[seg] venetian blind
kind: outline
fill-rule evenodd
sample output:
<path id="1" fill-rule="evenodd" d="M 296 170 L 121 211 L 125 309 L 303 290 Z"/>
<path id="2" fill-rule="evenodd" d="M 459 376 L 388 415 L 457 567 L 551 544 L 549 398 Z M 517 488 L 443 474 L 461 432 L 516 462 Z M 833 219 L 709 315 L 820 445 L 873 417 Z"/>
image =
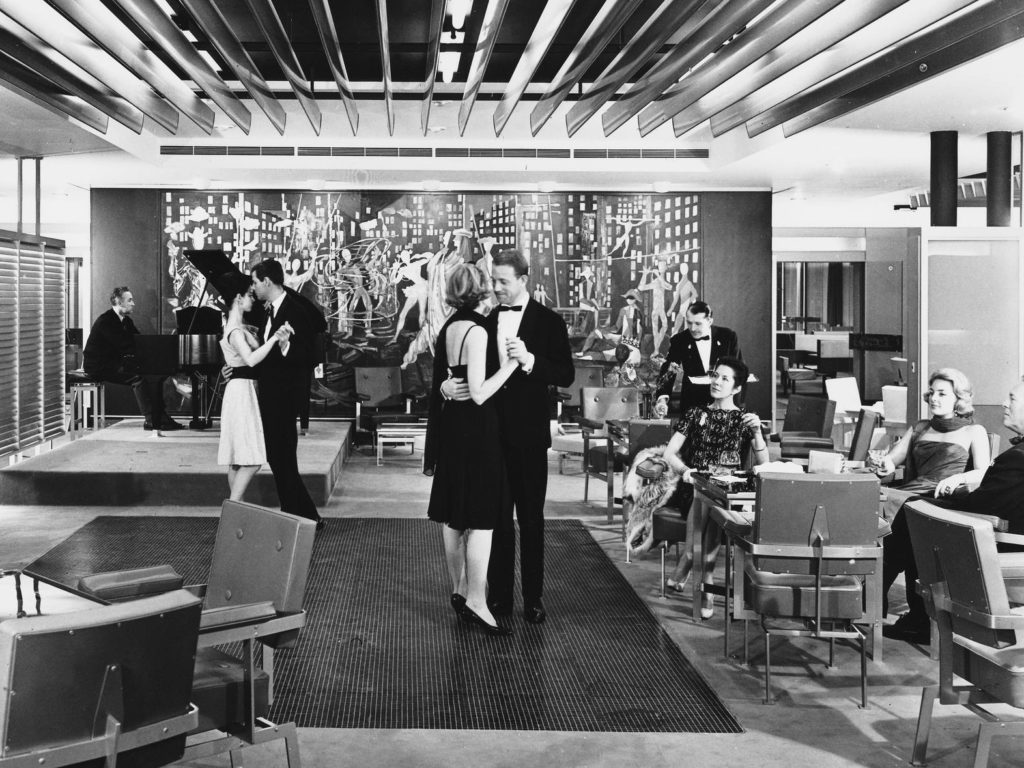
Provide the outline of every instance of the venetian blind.
<path id="1" fill-rule="evenodd" d="M 64 259 L 62 249 L 39 239 L 18 240 L 7 234 L 0 236 L 0 455 L 5 455 L 57 436 L 64 430 L 64 363 L 63 342 L 64 320 Z"/>

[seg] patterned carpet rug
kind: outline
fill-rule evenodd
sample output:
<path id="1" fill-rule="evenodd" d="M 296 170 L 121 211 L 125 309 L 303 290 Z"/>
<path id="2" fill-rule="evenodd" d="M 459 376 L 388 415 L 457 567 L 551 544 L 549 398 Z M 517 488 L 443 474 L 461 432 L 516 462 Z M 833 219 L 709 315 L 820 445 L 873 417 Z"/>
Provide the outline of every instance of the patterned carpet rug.
<path id="1" fill-rule="evenodd" d="M 440 527 L 426 520 L 331 518 L 316 540 L 306 593 L 307 624 L 296 647 L 276 654 L 275 701 L 270 719 L 309 727 L 528 730 L 618 732 L 742 732 L 741 727 L 578 520 L 553 520 L 546 523 L 545 625 L 527 625 L 518 610 L 508 621 L 515 634 L 496 639 L 458 621 L 451 609 Z M 164 563 L 172 564 L 189 584 L 205 582 L 217 521 L 212 518 L 162 517 L 98 517 L 27 568 L 58 583 L 75 584 L 80 575 Z"/>

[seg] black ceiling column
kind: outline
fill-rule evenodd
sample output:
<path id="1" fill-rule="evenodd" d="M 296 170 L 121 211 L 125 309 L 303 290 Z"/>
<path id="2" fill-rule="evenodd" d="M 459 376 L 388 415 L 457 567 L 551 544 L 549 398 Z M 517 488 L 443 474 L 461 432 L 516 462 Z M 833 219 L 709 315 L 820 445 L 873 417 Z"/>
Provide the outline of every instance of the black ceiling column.
<path id="1" fill-rule="evenodd" d="M 1011 191 L 1011 133 L 1007 131 L 987 132 L 986 200 L 987 226 L 1010 227 L 1012 214 Z"/>
<path id="2" fill-rule="evenodd" d="M 931 226 L 957 226 L 958 136 L 957 131 L 931 131 L 931 159 L 930 192 Z"/>

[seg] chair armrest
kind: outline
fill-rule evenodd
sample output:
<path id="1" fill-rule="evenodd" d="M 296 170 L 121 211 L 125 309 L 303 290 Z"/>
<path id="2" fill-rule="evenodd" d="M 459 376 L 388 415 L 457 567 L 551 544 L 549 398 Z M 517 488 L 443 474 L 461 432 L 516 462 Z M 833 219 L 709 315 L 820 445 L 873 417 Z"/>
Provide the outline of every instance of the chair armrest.
<path id="1" fill-rule="evenodd" d="M 169 565 L 155 566 L 99 573 L 80 578 L 77 587 L 83 593 L 106 602 L 114 602 L 155 595 L 182 588 L 184 579 Z"/>
<path id="2" fill-rule="evenodd" d="M 300 629 L 304 626 L 306 618 L 305 610 L 294 613 L 275 614 L 275 616 L 267 619 L 221 627 L 211 627 L 207 630 L 200 629 L 198 647 L 203 648 L 254 639 L 263 642 L 271 640 L 278 635 Z"/>
<path id="3" fill-rule="evenodd" d="M 882 547 L 875 545 L 828 545 L 821 547 L 805 545 L 783 544 L 766 544 L 750 543 L 746 550 L 752 555 L 762 557 L 803 558 L 816 558 L 820 555 L 824 559 L 876 559 L 882 552 Z"/>
<path id="4" fill-rule="evenodd" d="M 233 606 L 227 606 L 204 610 L 201 615 L 200 626 L 200 633 L 263 622 L 276 617 L 277 613 L 271 601 Z"/>
<path id="5" fill-rule="evenodd" d="M 996 543 L 1011 544 L 1020 546 L 1024 546 L 1024 535 L 1018 534 L 1014 534 L 996 531 L 995 536 Z"/>
<path id="6" fill-rule="evenodd" d="M 369 400 L 371 396 L 367 394 L 357 393 L 356 392 L 354 396 L 357 402 L 362 403 Z"/>
<path id="7" fill-rule="evenodd" d="M 597 431 L 603 430 L 606 422 L 580 417 L 576 421 L 584 430 Z"/>
<path id="8" fill-rule="evenodd" d="M 559 401 L 562 402 L 568 401 L 572 397 L 571 394 L 558 391 L 554 391 L 554 398 Z"/>
<path id="9" fill-rule="evenodd" d="M 981 518 L 989 522 L 997 533 L 1006 533 L 1008 530 L 1008 521 L 997 516 L 977 513 L 971 513 L 973 517 Z M 1024 538 L 1023 536 L 1020 543 L 1024 544 Z"/>

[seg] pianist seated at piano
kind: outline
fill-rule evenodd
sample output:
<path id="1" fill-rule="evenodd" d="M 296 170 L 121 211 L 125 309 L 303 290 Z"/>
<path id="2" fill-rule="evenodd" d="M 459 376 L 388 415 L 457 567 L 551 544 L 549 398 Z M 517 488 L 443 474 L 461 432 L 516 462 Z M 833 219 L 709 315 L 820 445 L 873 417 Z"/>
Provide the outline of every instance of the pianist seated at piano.
<path id="1" fill-rule="evenodd" d="M 92 326 L 84 351 L 84 373 L 92 379 L 107 383 L 125 385 L 131 387 L 141 414 L 144 418 L 144 429 L 149 430 L 157 429 L 165 431 L 184 429 L 183 425 L 168 417 L 163 397 L 163 385 L 168 376 L 142 374 L 136 354 L 135 337 L 139 332 L 131 318 L 135 305 L 132 293 L 128 286 L 115 287 L 110 296 L 111 308 L 99 316 Z"/>

